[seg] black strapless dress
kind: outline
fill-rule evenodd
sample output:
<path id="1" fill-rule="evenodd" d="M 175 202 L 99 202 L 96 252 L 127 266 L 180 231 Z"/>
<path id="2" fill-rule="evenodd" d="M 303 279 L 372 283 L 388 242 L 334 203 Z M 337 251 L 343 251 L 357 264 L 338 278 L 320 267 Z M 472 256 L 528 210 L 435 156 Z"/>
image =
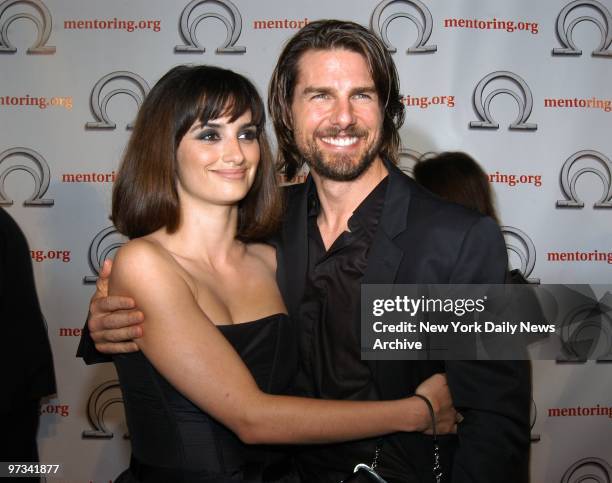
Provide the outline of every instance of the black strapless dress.
<path id="1" fill-rule="evenodd" d="M 132 460 L 129 470 L 116 481 L 151 483 L 221 483 L 277 481 L 294 481 L 291 468 L 282 451 L 277 447 L 257 445 L 245 445 L 227 428 L 202 411 L 171 386 L 156 370 L 143 354 L 141 352 L 114 356 L 114 361 L 122 388 L 127 422 L 131 438 Z M 244 361 L 262 391 L 275 394 L 286 394 L 295 374 L 297 363 L 295 332 L 288 315 L 277 314 L 256 321 L 218 327 Z"/>

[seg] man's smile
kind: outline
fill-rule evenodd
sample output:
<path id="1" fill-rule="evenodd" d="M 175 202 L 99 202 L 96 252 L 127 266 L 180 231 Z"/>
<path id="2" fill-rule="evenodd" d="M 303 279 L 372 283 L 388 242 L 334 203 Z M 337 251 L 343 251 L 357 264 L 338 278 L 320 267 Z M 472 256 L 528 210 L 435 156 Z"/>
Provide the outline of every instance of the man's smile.
<path id="1" fill-rule="evenodd" d="M 342 136 L 340 137 L 322 137 L 321 139 L 324 143 L 332 145 L 338 147 L 346 147 L 354 145 L 358 142 L 359 138 L 355 136 L 347 137 Z"/>

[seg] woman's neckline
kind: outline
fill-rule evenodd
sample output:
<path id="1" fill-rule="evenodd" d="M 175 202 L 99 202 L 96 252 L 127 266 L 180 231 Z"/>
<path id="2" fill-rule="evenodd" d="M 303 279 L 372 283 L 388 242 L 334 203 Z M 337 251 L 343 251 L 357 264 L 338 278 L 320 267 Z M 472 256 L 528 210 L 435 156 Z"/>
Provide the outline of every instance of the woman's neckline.
<path id="1" fill-rule="evenodd" d="M 283 316 L 288 317 L 288 314 L 282 312 L 278 312 L 254 320 L 236 323 L 219 325 L 215 326 L 220 329 L 223 328 L 234 327 L 247 326 L 259 323 L 275 318 Z"/>

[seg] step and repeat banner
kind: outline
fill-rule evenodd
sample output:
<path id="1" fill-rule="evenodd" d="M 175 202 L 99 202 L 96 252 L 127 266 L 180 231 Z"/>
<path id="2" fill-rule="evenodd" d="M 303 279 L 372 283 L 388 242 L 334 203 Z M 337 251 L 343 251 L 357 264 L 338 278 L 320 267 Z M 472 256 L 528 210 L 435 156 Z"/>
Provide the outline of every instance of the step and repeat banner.
<path id="1" fill-rule="evenodd" d="M 612 263 L 612 0 L 487 1 L 449 0 L 348 0 L 299 2 L 279 0 L 202 0 L 165 2 L 108 0 L 0 0 L 0 203 L 21 226 L 29 241 L 39 295 L 47 321 L 58 381 L 58 395 L 42 404 L 39 443 L 42 461 L 62 464 L 63 477 L 57 480 L 74 483 L 108 483 L 128 465 L 129 445 L 120 392 L 112 365 L 86 366 L 74 355 L 101 261 L 125 241 L 113 228 L 109 220 L 111 189 L 136 111 L 153 83 L 172 66 L 185 63 L 206 63 L 231 68 L 251 78 L 264 95 L 281 45 L 300 27 L 317 18 L 349 19 L 370 27 L 392 51 L 401 79 L 401 89 L 407 114 L 401 133 L 403 142 L 402 167 L 409 175 L 418 157 L 429 151 L 464 150 L 484 165 L 495 193 L 512 266 L 521 270 L 531 283 L 611 283 Z M 536 483 L 612 482 L 612 349 L 612 333 L 606 346 L 587 363 L 580 356 L 535 363 L 532 414 L 532 481 Z M 568 333 L 569 347 L 577 335 Z"/>

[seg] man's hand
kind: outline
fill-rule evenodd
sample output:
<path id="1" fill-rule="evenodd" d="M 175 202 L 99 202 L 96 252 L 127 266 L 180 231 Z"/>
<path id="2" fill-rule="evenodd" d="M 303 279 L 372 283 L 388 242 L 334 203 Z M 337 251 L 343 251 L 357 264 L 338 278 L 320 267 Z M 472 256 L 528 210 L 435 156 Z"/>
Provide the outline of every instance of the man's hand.
<path id="1" fill-rule="evenodd" d="M 458 414 L 454 407 L 449 388 L 447 384 L 447 379 L 445 374 L 438 373 L 430 377 L 421 383 L 417 388 L 415 392 L 420 395 L 426 397 L 430 402 L 433 408 L 435 417 L 437 434 L 456 433 L 457 429 Z M 429 422 L 424 431 L 427 434 L 432 434 L 431 417 L 427 417 Z"/>
<path id="2" fill-rule="evenodd" d="M 112 264 L 112 260 L 105 260 L 96 283 L 96 290 L 90 302 L 90 311 L 87 323 L 91 337 L 95 344 L 96 349 L 101 352 L 107 354 L 128 353 L 138 351 L 138 347 L 132 340 L 142 336 L 144 315 L 136 307 L 135 302 L 132 298 L 117 296 L 108 296 L 108 287 Z"/>

